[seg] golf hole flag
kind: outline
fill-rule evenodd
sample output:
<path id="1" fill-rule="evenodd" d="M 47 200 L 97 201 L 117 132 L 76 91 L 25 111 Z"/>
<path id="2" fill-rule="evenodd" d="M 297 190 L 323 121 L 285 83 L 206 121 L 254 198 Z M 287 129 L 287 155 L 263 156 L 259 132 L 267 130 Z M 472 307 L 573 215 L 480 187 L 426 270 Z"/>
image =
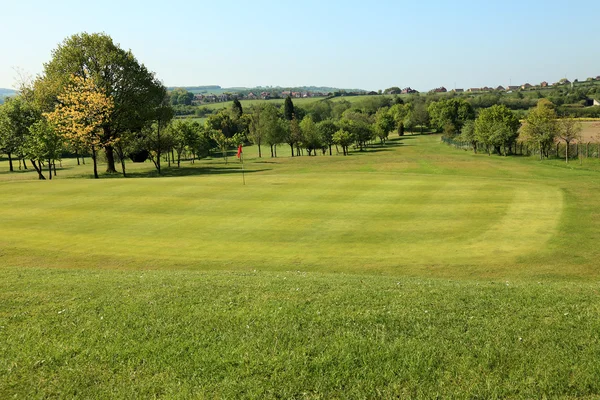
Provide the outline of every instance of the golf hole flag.
<path id="1" fill-rule="evenodd" d="M 242 154 L 242 145 L 240 145 L 239 147 L 238 145 L 237 158 L 240 158 Z"/>

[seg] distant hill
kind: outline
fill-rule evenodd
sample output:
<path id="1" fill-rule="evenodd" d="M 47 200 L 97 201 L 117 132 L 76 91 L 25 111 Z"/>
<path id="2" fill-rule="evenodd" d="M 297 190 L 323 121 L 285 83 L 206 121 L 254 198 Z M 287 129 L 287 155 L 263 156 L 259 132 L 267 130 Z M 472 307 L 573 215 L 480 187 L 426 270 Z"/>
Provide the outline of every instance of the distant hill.
<path id="1" fill-rule="evenodd" d="M 216 85 L 209 85 L 205 86 L 187 86 L 179 87 L 196 94 L 200 93 L 205 94 L 215 94 L 249 92 L 260 92 L 265 91 L 269 92 L 274 91 L 282 91 L 319 92 L 326 93 L 344 90 L 347 92 L 366 92 L 365 90 L 359 89 L 344 89 L 329 87 L 303 86 L 297 87 L 264 86 L 252 87 L 234 87 L 226 88 Z M 168 87 L 167 90 L 172 90 L 177 87 Z"/>
<path id="2" fill-rule="evenodd" d="M 14 96 L 17 92 L 14 90 L 10 89 L 0 88 L 0 104 L 2 104 L 3 103 L 5 98 L 8 97 Z"/>

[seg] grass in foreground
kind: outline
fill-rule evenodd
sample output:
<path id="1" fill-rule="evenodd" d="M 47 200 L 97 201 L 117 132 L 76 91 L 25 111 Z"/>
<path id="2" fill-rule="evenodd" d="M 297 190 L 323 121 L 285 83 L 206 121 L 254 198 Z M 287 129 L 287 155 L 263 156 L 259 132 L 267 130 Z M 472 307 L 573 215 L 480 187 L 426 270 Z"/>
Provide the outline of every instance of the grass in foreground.
<path id="1" fill-rule="evenodd" d="M 0 291 L 0 397 L 118 398 L 189 397 L 230 398 L 350 398 L 435 397 L 488 398 L 591 397 L 600 393 L 599 284 L 483 282 L 433 280 L 291 272 L 277 273 L 260 271 L 244 273 L 175 271 L 68 271 L 4 268 Z"/>
<path id="2" fill-rule="evenodd" d="M 247 185 L 242 187 L 239 165 L 214 158 L 166 172 L 167 178 L 154 178 L 151 165 L 130 165 L 133 178 L 90 180 L 88 166 L 77 167 L 66 161 L 58 181 L 37 182 L 33 173 L 7 174 L 0 163 L 0 189 L 2 193 L 0 255 L 0 398 L 84 397 L 273 397 L 293 398 L 378 397 L 595 397 L 599 396 L 600 317 L 598 247 L 600 232 L 597 194 L 600 187 L 600 162 L 585 159 L 583 166 L 522 158 L 491 157 L 454 150 L 433 137 L 410 137 L 348 157 L 256 158 L 252 149 L 246 149 Z"/>

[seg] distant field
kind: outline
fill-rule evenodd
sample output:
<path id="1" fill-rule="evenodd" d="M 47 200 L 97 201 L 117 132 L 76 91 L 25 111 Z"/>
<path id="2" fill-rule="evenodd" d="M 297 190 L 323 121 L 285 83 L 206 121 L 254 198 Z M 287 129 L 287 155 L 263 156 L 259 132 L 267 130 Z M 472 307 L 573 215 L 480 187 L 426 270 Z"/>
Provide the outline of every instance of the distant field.
<path id="1" fill-rule="evenodd" d="M 278 158 L 257 158 L 257 147 L 245 147 L 245 187 L 238 159 L 210 158 L 164 170 L 164 177 L 157 177 L 151 163 L 129 164 L 130 178 L 90 179 L 92 165 L 76 166 L 72 159 L 64 160 L 57 180 L 38 182 L 31 171 L 9 174 L 6 160 L 0 161 L 0 188 L 2 192 L 0 256 L 0 398 L 203 398 L 597 398 L 600 394 L 600 268 L 599 159 L 584 159 L 581 164 L 524 157 L 498 157 L 458 150 L 440 142 L 439 135 L 392 137 L 389 144 L 344 156 L 289 157 L 289 146 L 278 146 Z"/>
<path id="2" fill-rule="evenodd" d="M 582 133 L 582 138 L 584 142 L 600 142 L 600 120 L 596 121 L 587 121 L 581 122 L 583 128 Z"/>

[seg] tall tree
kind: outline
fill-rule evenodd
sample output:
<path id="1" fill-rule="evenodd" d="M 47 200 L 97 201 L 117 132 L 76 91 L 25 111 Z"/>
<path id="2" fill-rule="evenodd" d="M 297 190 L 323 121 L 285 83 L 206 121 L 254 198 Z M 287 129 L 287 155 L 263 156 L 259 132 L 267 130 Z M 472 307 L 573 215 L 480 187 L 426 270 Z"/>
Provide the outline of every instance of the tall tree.
<path id="1" fill-rule="evenodd" d="M 385 142 L 389 136 L 389 133 L 396 128 L 396 123 L 393 115 L 388 107 L 383 107 L 378 110 L 375 117 L 375 132 L 377 136 L 380 140 L 383 145 Z"/>
<path id="2" fill-rule="evenodd" d="M 488 155 L 491 146 L 499 154 L 507 155 L 508 151 L 519 136 L 519 129 L 521 125 L 519 120 L 513 112 L 504 105 L 494 105 L 494 106 L 481 110 L 480 114 L 475 122 L 475 135 L 477 139 L 488 146 Z"/>
<path id="3" fill-rule="evenodd" d="M 265 135 L 265 131 L 261 124 L 261 117 L 263 108 L 261 104 L 252 108 L 252 113 L 250 114 L 249 129 L 249 136 L 251 141 L 258 146 L 258 150 L 259 158 L 263 157 L 262 156 L 261 149 L 261 145 L 263 141 Z"/>
<path id="4" fill-rule="evenodd" d="M 558 135 L 561 139 L 565 141 L 566 145 L 565 161 L 568 163 L 569 155 L 569 147 L 570 143 L 574 140 L 579 140 L 581 137 L 582 126 L 577 120 L 570 118 L 563 118 L 558 121 Z"/>
<path id="5" fill-rule="evenodd" d="M 553 104 L 546 99 L 540 99 L 536 107 L 531 110 L 527 116 L 525 123 L 522 129 L 524 138 L 528 143 L 538 147 L 540 154 L 540 161 L 544 156 L 548 157 L 550 148 L 553 144 L 558 133 L 557 116 Z"/>
<path id="6" fill-rule="evenodd" d="M 333 135 L 338 131 L 338 128 L 334 122 L 330 119 L 317 123 L 317 128 L 320 134 L 323 146 L 327 146 L 329 149 L 329 155 L 332 155 L 332 146 L 334 143 L 333 139 Z"/>
<path id="7" fill-rule="evenodd" d="M 293 103 L 291 97 L 288 95 L 285 100 L 284 105 L 284 118 L 289 121 L 291 121 L 294 116 L 295 112 Z"/>
<path id="8" fill-rule="evenodd" d="M 321 148 L 322 146 L 321 136 L 318 131 L 317 126 L 312 119 L 312 118 L 309 114 L 300 122 L 299 126 L 302 132 L 303 140 L 303 144 L 306 149 L 309 156 L 312 154 L 316 156 L 316 150 Z"/>
<path id="9" fill-rule="evenodd" d="M 54 166 L 54 173 L 56 176 L 55 161 L 60 160 L 64 138 L 56 130 L 45 118 L 42 118 L 29 127 L 30 132 L 24 145 L 26 155 L 31 161 L 38 174 L 39 179 L 44 180 L 45 178 L 42 172 L 42 168 L 43 162 L 47 162 L 48 172 L 48 176 L 51 181 L 52 177 L 52 170 Z"/>
<path id="10" fill-rule="evenodd" d="M 434 102 L 431 103 L 427 109 L 430 116 L 431 125 L 438 130 L 444 129 L 449 136 L 452 136 L 459 133 L 466 121 L 475 119 L 475 113 L 470 103 L 463 99 L 448 99 Z"/>
<path id="11" fill-rule="evenodd" d="M 113 146 L 117 138 L 106 136 L 103 129 L 111 117 L 114 107 L 113 98 L 107 94 L 103 88 L 97 86 L 95 81 L 92 77 L 84 78 L 80 76 L 71 75 L 71 83 L 67 84 L 62 93 L 58 95 L 56 106 L 53 111 L 44 114 L 50 123 L 69 141 L 83 144 L 92 151 L 94 178 L 98 179 L 97 162 L 97 150 L 102 147 Z"/>
<path id="12" fill-rule="evenodd" d="M 9 168 L 11 172 L 14 171 L 13 160 L 13 155 L 19 160 L 24 160 L 25 154 L 24 145 L 29 134 L 29 129 L 40 117 L 39 112 L 33 104 L 20 95 L 9 99 L 0 107 L 0 150 L 7 154 L 9 161 Z M 24 164 L 25 169 L 27 164 Z"/>
<path id="13" fill-rule="evenodd" d="M 53 51 L 51 60 L 44 65 L 44 74 L 36 80 L 34 87 L 37 100 L 42 106 L 44 111 L 51 111 L 57 103 L 58 97 L 71 82 L 71 76 L 74 75 L 85 80 L 92 78 L 99 89 L 108 97 L 112 99 L 113 105 L 109 114 L 102 124 L 102 137 L 99 141 L 106 154 L 107 164 L 107 172 L 115 172 L 114 143 L 126 132 L 140 132 L 154 121 L 156 105 L 163 101 L 165 94 L 164 86 L 148 69 L 135 58 L 131 51 L 122 50 L 108 35 L 101 33 L 80 33 L 67 38 Z"/>
<path id="14" fill-rule="evenodd" d="M 232 113 L 234 118 L 237 119 L 241 118 L 241 117 L 243 114 L 243 110 L 242 106 L 240 102 L 236 97 L 233 101 L 232 108 Z"/>

